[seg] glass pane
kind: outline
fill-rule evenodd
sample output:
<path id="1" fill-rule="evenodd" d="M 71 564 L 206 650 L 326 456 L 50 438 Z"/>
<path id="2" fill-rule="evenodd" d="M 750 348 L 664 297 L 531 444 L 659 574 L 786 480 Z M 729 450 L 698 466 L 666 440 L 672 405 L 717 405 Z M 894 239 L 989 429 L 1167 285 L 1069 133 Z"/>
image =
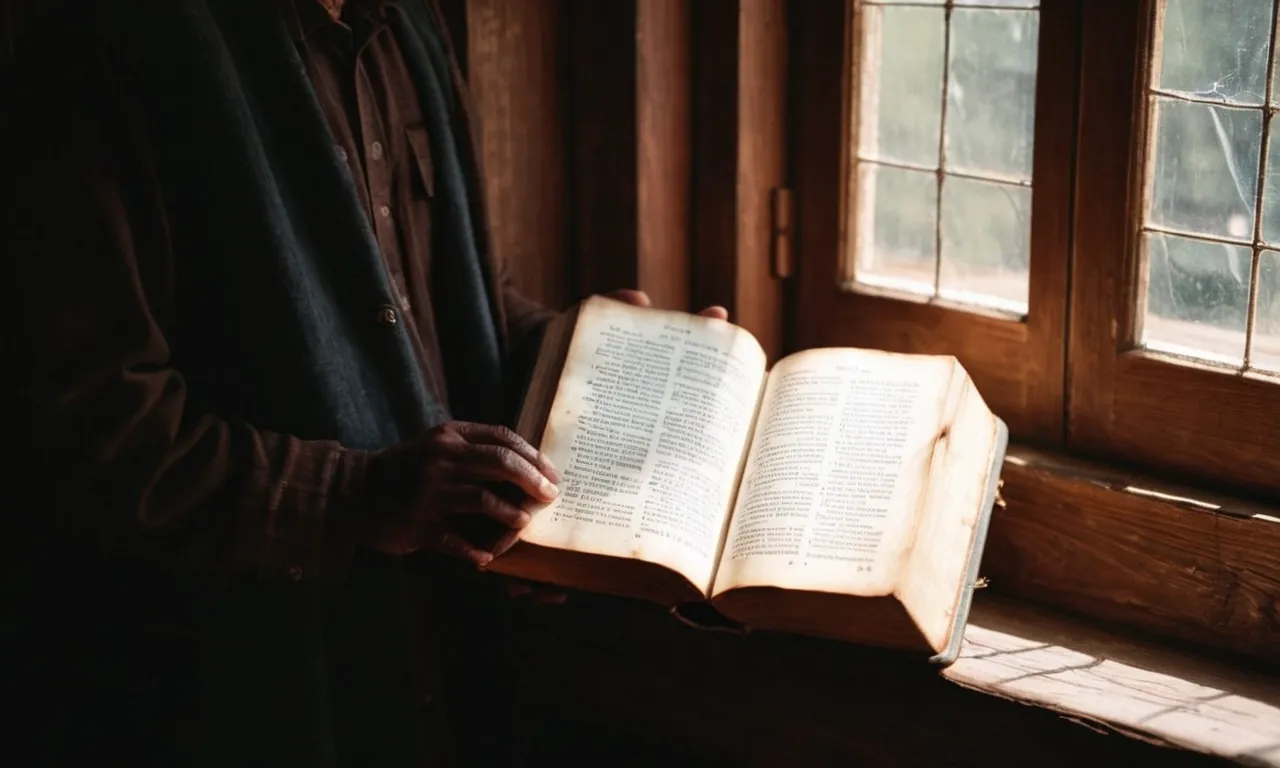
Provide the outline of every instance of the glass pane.
<path id="1" fill-rule="evenodd" d="M 1246 104 L 1263 104 L 1265 95 L 1272 9 L 1272 0 L 1167 0 L 1164 13 L 1161 67 L 1157 83 L 1159 88 L 1204 98 L 1221 99 Z"/>
<path id="2" fill-rule="evenodd" d="M 1020 312 L 1026 312 L 1028 293 L 1031 191 L 1028 187 L 948 177 L 943 180 L 940 293 L 976 303 L 987 303 Z"/>
<path id="3" fill-rule="evenodd" d="M 1148 347 L 1238 365 L 1243 362 L 1252 251 L 1249 247 L 1223 244 L 1150 232 L 1145 237 L 1148 280 L 1142 343 Z"/>
<path id="4" fill-rule="evenodd" d="M 1273 132 L 1270 136 L 1267 160 L 1267 173 L 1263 199 L 1262 240 L 1269 243 L 1280 243 L 1280 141 L 1274 132 L 1280 125 L 1273 125 Z"/>
<path id="5" fill-rule="evenodd" d="M 1259 110 L 1226 108 L 1158 98 L 1154 116 L 1156 123 L 1156 158 L 1148 219 L 1151 224 L 1183 231 L 1247 240 L 1252 240 L 1262 115 Z"/>
<path id="6" fill-rule="evenodd" d="M 860 91 L 860 152 L 863 157 L 935 168 L 938 162 L 941 119 L 944 38 L 946 23 L 944 8 L 887 8 L 867 7 L 863 19 L 864 53 Z"/>
<path id="7" fill-rule="evenodd" d="M 877 4 L 890 5 L 899 4 L 922 5 L 944 5 L 946 0 L 866 0 L 866 4 Z"/>
<path id="8" fill-rule="evenodd" d="M 955 5 L 960 6 L 970 5 L 993 6 L 1028 8 L 1037 8 L 1039 4 L 1038 0 L 956 0 Z"/>
<path id="9" fill-rule="evenodd" d="M 1280 81 L 1277 80 L 1280 78 L 1280 51 L 1274 50 L 1272 52 L 1273 60 L 1271 80 L 1271 97 L 1270 104 L 1275 105 L 1280 102 Z"/>
<path id="10" fill-rule="evenodd" d="M 933 295 L 935 278 L 937 223 L 937 182 L 935 173 L 907 170 L 864 163 L 859 168 L 857 236 L 857 279 L 861 282 Z"/>
<path id="11" fill-rule="evenodd" d="M 952 14 L 946 124 L 946 168 L 972 174 L 1028 181 L 1031 176 L 1038 33 L 1038 13 L 1024 11 L 969 10 L 955 9 Z"/>
<path id="12" fill-rule="evenodd" d="M 1280 253 L 1272 251 L 1263 251 L 1261 255 L 1252 354 L 1252 367 L 1280 374 Z"/>

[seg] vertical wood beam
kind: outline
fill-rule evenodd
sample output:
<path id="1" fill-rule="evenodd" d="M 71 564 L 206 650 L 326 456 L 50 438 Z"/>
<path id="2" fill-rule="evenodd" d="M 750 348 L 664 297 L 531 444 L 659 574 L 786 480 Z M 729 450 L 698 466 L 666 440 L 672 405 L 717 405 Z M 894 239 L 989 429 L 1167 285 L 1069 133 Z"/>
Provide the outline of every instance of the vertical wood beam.
<path id="1" fill-rule="evenodd" d="M 727 305 L 734 320 L 756 334 L 772 362 L 784 352 L 784 284 L 773 276 L 772 191 L 786 184 L 787 29 L 784 0 L 701 0 L 693 4 L 694 134 L 694 260 L 693 303 Z"/>
<path id="2" fill-rule="evenodd" d="M 563 22 L 564 0 L 448 0 L 441 7 L 452 27 L 462 18 L 465 25 L 465 45 L 458 46 L 474 101 L 480 136 L 479 144 L 496 255 L 506 261 L 526 295 L 552 308 L 562 308 L 574 295 L 570 221 L 572 197 L 571 177 L 566 160 L 568 148 L 567 39 Z"/>
<path id="3" fill-rule="evenodd" d="M 685 309 L 689 307 L 690 155 L 690 40 L 691 4 L 686 0 L 573 0 L 571 13 L 573 73 L 573 141 L 578 289 L 580 295 L 633 287 L 646 290 L 656 306 Z"/>

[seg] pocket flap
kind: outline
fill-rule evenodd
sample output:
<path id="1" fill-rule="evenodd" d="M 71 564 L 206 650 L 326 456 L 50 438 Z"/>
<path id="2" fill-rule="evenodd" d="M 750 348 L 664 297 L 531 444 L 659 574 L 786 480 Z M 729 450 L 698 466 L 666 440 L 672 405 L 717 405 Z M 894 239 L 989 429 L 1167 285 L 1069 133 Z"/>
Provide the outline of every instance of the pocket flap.
<path id="1" fill-rule="evenodd" d="M 421 123 L 414 123 L 405 128 L 406 137 L 413 160 L 415 180 L 415 191 L 419 191 L 427 197 L 434 197 L 434 168 L 426 126 Z"/>

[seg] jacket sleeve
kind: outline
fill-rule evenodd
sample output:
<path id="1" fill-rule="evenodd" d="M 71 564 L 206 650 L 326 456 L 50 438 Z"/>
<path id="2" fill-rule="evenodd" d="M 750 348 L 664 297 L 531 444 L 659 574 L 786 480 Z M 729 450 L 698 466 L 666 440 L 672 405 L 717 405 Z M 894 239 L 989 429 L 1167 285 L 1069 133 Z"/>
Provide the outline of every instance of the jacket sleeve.
<path id="1" fill-rule="evenodd" d="M 161 196 L 140 131 L 129 128 L 128 111 L 112 101 L 113 84 L 72 57 L 60 65 L 49 56 L 38 66 L 15 69 L 3 152 L 10 201 L 0 243 L 13 263 L 27 391 L 32 463 L 51 484 L 54 510 L 62 531 L 92 535 L 113 552 L 158 559 L 175 566 L 284 579 L 341 580 L 354 553 L 367 455 L 332 442 L 304 440 L 255 428 L 201 409 L 190 400 L 182 371 L 175 366 L 166 327 L 173 306 L 184 298 L 174 293 L 173 267 L 182 255 L 169 252 Z"/>

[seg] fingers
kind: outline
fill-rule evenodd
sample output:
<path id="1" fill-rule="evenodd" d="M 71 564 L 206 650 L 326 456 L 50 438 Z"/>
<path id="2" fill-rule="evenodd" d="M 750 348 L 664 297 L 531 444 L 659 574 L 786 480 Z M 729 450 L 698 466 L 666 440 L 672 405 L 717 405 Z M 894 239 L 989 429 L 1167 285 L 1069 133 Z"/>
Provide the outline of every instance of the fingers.
<path id="1" fill-rule="evenodd" d="M 470 479 L 512 483 L 532 499 L 545 503 L 553 502 L 559 493 L 555 485 L 527 459 L 509 448 L 491 445 L 474 445 L 458 460 L 458 467 Z"/>
<path id="2" fill-rule="evenodd" d="M 651 301 L 644 291 L 629 289 L 621 289 L 605 294 L 607 297 L 640 307 L 651 307 Z"/>
<path id="3" fill-rule="evenodd" d="M 504 500 L 487 488 L 463 486 L 455 489 L 450 494 L 450 506 L 453 514 L 463 514 L 480 515 L 496 521 L 506 528 L 518 531 L 526 527 L 532 518 L 530 513 Z"/>
<path id="4" fill-rule="evenodd" d="M 492 561 L 494 555 L 469 543 L 466 539 L 454 532 L 443 528 L 439 534 L 438 545 L 436 549 L 447 556 L 470 562 L 478 567 L 484 567 Z"/>
<path id="5" fill-rule="evenodd" d="M 699 312 L 699 316 L 723 320 L 728 320 L 728 310 L 721 306 L 712 306 L 704 309 Z"/>
<path id="6" fill-rule="evenodd" d="M 561 478 L 560 474 L 547 457 L 512 430 L 505 427 L 464 422 L 456 424 L 457 433 L 472 444 L 505 447 L 515 452 L 531 464 L 545 477 L 553 483 L 559 482 Z"/>

